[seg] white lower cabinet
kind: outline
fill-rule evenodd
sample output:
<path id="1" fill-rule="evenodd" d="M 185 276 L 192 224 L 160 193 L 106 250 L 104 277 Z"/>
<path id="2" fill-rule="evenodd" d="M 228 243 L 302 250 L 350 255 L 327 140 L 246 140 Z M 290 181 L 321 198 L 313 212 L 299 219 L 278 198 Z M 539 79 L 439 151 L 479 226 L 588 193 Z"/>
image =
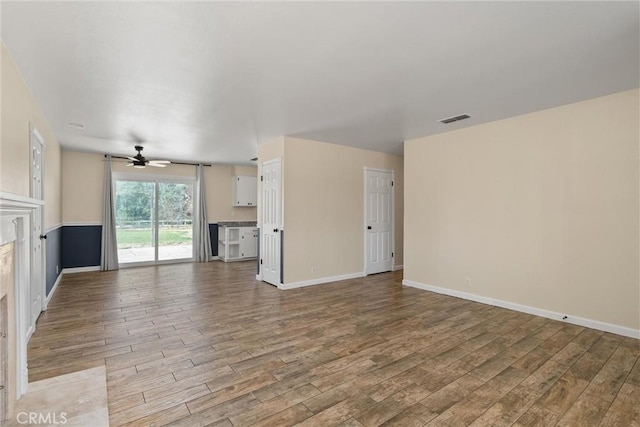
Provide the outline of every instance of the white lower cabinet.
<path id="1" fill-rule="evenodd" d="M 241 258 L 253 258 L 257 257 L 257 246 L 258 228 L 250 228 L 248 227 L 241 229 L 241 235 L 240 252 Z"/>
<path id="2" fill-rule="evenodd" d="M 258 229 L 254 227 L 243 227 L 221 226 L 218 229 L 219 236 L 218 245 L 218 258 L 226 262 L 249 259 L 257 257 L 257 245 Z"/>

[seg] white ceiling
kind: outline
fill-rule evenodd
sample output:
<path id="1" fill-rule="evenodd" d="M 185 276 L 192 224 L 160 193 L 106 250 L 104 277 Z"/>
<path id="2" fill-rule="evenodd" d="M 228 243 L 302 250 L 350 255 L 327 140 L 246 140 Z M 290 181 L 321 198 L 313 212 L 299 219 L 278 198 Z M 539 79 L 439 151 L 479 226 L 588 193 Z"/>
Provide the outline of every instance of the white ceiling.
<path id="1" fill-rule="evenodd" d="M 2 36 L 64 148 L 132 155 L 136 136 L 143 139 L 147 157 L 243 164 L 256 155 L 258 145 L 282 134 L 401 154 L 403 140 L 441 132 L 639 87 L 639 2 L 409 2 L 405 3 L 253 2 L 2 2 Z M 439 124 L 438 119 L 465 112 L 473 118 L 450 125 Z M 68 122 L 83 122 L 85 130 L 72 129 Z"/>

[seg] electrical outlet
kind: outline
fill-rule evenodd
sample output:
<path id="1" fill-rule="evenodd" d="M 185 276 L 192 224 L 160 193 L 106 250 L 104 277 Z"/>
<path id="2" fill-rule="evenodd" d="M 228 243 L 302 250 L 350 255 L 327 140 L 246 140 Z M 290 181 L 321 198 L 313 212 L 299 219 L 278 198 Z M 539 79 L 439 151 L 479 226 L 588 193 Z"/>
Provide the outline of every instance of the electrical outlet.
<path id="1" fill-rule="evenodd" d="M 471 282 L 470 278 L 466 278 L 466 285 L 467 287 L 471 287 Z"/>
<path id="2" fill-rule="evenodd" d="M 314 275 L 315 275 L 316 271 L 316 267 L 311 267 L 311 274 Z"/>

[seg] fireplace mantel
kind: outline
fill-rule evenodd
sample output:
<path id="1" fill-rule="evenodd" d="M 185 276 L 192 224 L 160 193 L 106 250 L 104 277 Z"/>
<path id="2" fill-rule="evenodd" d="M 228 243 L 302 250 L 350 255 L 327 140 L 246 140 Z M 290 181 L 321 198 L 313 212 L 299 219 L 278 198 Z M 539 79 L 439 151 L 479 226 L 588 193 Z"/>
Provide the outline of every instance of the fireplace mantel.
<path id="1" fill-rule="evenodd" d="M 15 208 L 16 209 L 25 209 L 30 210 L 34 209 L 39 206 L 44 206 L 45 203 L 44 200 L 40 200 L 29 197 L 19 195 L 11 193 L 5 192 L 0 191 L 0 208 L 7 209 Z"/>

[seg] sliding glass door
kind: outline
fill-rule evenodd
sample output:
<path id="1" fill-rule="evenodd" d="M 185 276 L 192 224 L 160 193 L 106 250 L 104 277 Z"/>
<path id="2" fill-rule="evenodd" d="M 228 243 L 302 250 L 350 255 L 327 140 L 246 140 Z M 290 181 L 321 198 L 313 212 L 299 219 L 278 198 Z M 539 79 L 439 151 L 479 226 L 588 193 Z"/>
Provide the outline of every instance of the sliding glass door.
<path id="1" fill-rule="evenodd" d="M 118 247 L 118 257 L 119 263 L 144 262 L 155 261 L 154 216 L 155 183 L 151 182 L 139 181 L 124 181 L 116 180 L 116 235 Z"/>
<path id="2" fill-rule="evenodd" d="M 194 188 L 194 182 L 176 181 L 167 179 L 143 180 L 128 178 L 115 178 L 116 204 L 116 229 L 119 264 L 132 264 L 151 263 L 193 259 L 192 245 L 193 227 L 192 221 Z"/>
<path id="3" fill-rule="evenodd" d="M 158 182 L 158 189 L 158 240 L 158 260 L 191 259 L 193 256 L 192 244 L 193 230 L 192 220 L 193 204 L 193 184 Z"/>

